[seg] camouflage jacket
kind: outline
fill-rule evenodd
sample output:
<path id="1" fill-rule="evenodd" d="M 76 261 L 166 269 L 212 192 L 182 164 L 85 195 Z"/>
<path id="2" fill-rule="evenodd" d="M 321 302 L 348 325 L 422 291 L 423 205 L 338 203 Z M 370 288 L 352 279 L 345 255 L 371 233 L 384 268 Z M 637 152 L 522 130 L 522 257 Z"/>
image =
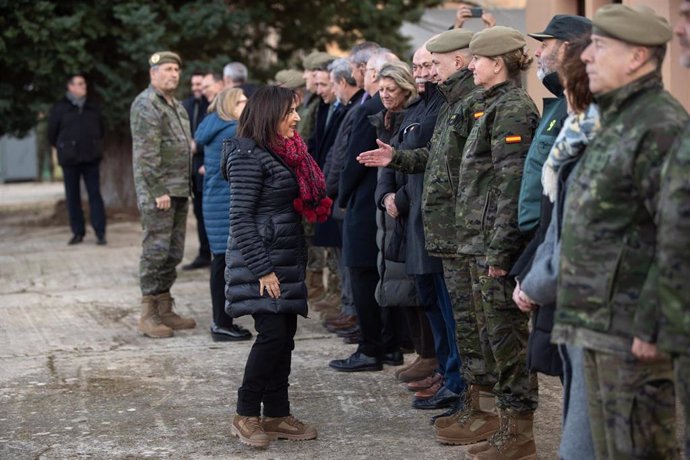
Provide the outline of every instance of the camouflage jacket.
<path id="1" fill-rule="evenodd" d="M 485 108 L 469 115 L 476 120 L 469 134 L 461 160 L 455 215 L 456 231 L 459 253 L 469 255 L 486 255 L 488 264 L 508 271 L 524 248 L 525 236 L 518 228 L 518 200 L 525 158 L 539 120 L 537 108 L 527 93 L 510 80 L 495 86 L 481 94 L 480 100 Z"/>
<path id="2" fill-rule="evenodd" d="M 683 133 L 677 141 L 669 154 L 662 170 L 661 188 L 657 220 L 658 224 L 657 240 L 658 284 L 658 294 L 661 310 L 661 317 L 658 341 L 663 350 L 690 355 L 690 291 L 686 284 L 690 278 L 690 122 Z"/>
<path id="3" fill-rule="evenodd" d="M 612 352 L 629 351 L 633 337 L 655 343 L 658 329 L 657 286 L 654 263 L 657 230 L 654 220 L 657 213 L 661 165 L 673 142 L 684 126 L 687 114 L 677 101 L 663 89 L 660 76 L 653 72 L 623 87 L 596 97 L 601 113 L 601 128 L 572 174 L 564 208 L 556 317 L 552 337 L 554 341 L 571 343 L 597 350 Z"/>
<path id="4" fill-rule="evenodd" d="M 428 147 L 401 151 L 395 151 L 393 159 L 388 167 L 410 174 L 424 172 L 424 178 L 421 204 L 424 224 L 425 246 L 430 255 L 445 257 L 456 257 L 457 244 L 454 226 L 451 220 L 455 206 L 455 195 L 457 188 L 460 159 L 473 119 L 467 116 L 474 105 L 480 90 L 475 87 L 472 73 L 466 69 L 455 73 L 447 80 L 439 85 L 439 89 L 446 101 L 439 110 L 435 129 Z"/>
<path id="5" fill-rule="evenodd" d="M 191 133 L 187 112 L 176 99 L 171 105 L 166 101 L 165 97 L 150 86 L 139 94 L 132 103 L 130 113 L 130 124 L 133 143 L 133 169 L 135 186 L 139 203 L 145 202 L 167 194 L 173 197 L 188 197 L 190 192 Z"/>
<path id="6" fill-rule="evenodd" d="M 318 95 L 306 93 L 304 102 L 297 110 L 300 117 L 300 122 L 298 123 L 297 130 L 301 138 L 307 140 L 313 135 L 317 116 L 317 110 L 322 99 Z"/>

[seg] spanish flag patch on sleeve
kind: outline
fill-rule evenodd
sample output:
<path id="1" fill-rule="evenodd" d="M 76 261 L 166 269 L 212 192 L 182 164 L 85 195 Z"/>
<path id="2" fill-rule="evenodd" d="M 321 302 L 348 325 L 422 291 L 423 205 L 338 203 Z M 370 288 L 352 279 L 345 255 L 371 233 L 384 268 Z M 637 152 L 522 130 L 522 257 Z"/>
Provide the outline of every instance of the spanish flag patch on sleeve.
<path id="1" fill-rule="evenodd" d="M 522 141 L 522 137 L 518 135 L 514 135 L 512 136 L 508 136 L 505 138 L 505 142 L 508 144 L 519 143 Z"/>
<path id="2" fill-rule="evenodd" d="M 484 115 L 484 111 L 474 112 L 473 116 L 475 120 L 480 118 Z"/>

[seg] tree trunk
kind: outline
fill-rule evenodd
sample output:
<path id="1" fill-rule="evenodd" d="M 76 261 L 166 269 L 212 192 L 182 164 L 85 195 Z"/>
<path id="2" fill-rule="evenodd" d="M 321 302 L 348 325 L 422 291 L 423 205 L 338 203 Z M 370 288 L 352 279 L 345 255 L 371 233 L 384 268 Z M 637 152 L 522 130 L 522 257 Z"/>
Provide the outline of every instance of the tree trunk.
<path id="1" fill-rule="evenodd" d="M 100 169 L 102 193 L 106 208 L 129 212 L 136 212 L 136 194 L 133 181 L 132 160 L 132 143 L 130 134 L 119 135 L 109 132 L 104 141 L 104 154 Z"/>

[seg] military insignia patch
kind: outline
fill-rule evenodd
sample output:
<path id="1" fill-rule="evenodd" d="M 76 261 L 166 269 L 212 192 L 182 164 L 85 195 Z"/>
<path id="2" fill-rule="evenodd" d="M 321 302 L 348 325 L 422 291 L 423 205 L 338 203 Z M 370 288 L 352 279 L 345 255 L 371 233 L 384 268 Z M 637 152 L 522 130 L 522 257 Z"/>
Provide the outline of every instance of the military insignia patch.
<path id="1" fill-rule="evenodd" d="M 152 64 L 157 64 L 160 59 L 160 55 L 157 53 L 155 53 L 155 54 L 151 56 L 150 60 Z"/>
<path id="2" fill-rule="evenodd" d="M 482 111 L 478 112 L 475 112 L 473 115 L 473 116 L 475 120 L 481 118 L 484 114 L 484 112 Z"/>
<path id="3" fill-rule="evenodd" d="M 515 136 L 508 136 L 505 138 L 505 142 L 508 144 L 519 143 L 522 141 L 522 137 L 518 135 L 513 135 Z"/>

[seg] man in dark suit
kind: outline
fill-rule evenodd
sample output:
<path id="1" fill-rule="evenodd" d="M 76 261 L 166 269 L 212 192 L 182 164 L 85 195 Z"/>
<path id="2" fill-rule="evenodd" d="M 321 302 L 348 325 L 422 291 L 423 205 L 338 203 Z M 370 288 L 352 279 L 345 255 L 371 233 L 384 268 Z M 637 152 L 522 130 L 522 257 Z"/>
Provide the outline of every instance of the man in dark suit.
<path id="1" fill-rule="evenodd" d="M 71 230 L 73 235 L 67 244 L 72 245 L 82 243 L 85 233 L 85 228 L 80 191 L 80 182 L 83 177 L 89 200 L 90 218 L 99 245 L 105 245 L 106 215 L 103 199 L 100 190 L 99 168 L 102 157 L 102 142 L 104 135 L 104 122 L 99 107 L 87 99 L 87 82 L 82 74 L 74 74 L 68 78 L 66 95 L 52 107 L 48 121 L 48 138 L 51 145 L 57 149 L 58 161 L 63 171 L 67 205 Z"/>
<path id="2" fill-rule="evenodd" d="M 199 252 L 196 258 L 189 264 L 183 266 L 183 270 L 189 270 L 206 267 L 210 266 L 210 249 L 203 219 L 202 208 L 203 174 L 204 155 L 203 146 L 198 146 L 195 144 L 193 148 L 192 167 L 193 207 L 194 212 L 197 223 L 197 231 L 199 242 Z M 203 82 L 206 72 L 194 71 L 191 77 L 191 87 L 192 95 L 181 102 L 189 116 L 191 133 L 193 136 L 197 128 L 205 116 L 210 102 L 203 94 Z"/>
<path id="3" fill-rule="evenodd" d="M 381 310 L 375 298 L 375 291 L 379 276 L 376 264 L 378 251 L 375 238 L 377 226 L 375 221 L 376 209 L 374 195 L 377 183 L 377 169 L 365 167 L 357 162 L 356 158 L 361 152 L 376 148 L 376 130 L 367 117 L 384 110 L 378 91 L 377 73 L 385 64 L 399 59 L 388 50 L 380 50 L 368 60 L 364 76 L 363 86 L 370 98 L 354 109 L 352 133 L 350 137 L 347 154 L 340 178 L 338 204 L 341 208 L 347 208 L 343 230 L 344 262 L 350 272 L 353 295 L 362 336 L 357 351 L 348 358 L 330 361 L 329 366 L 339 371 L 349 372 L 382 370 L 382 363 L 397 365 L 402 364 L 402 356 L 398 350 L 387 350 L 382 338 L 382 327 Z"/>

